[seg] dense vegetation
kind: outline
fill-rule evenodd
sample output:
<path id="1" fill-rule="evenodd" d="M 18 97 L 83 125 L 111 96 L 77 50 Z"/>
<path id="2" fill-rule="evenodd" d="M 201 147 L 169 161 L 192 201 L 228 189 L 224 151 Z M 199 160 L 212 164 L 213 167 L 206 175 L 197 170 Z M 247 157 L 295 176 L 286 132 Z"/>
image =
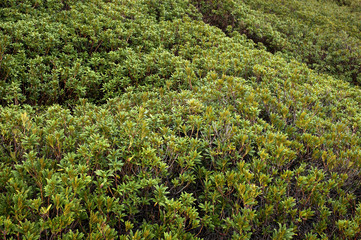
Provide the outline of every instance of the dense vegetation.
<path id="1" fill-rule="evenodd" d="M 0 236 L 4 239 L 310 239 L 361 239 L 361 133 L 360 46 L 361 36 L 360 3 L 347 1 L 217 0 L 106 0 L 73 1 L 63 0 L 1 0 L 0 7 Z"/>
<path id="2" fill-rule="evenodd" d="M 288 1 L 272 0 L 193 0 L 201 11 L 206 22 L 219 27 L 225 31 L 237 31 L 243 33 L 249 38 L 265 47 L 268 51 L 280 54 L 287 59 L 296 59 L 307 64 L 310 68 L 333 75 L 341 79 L 357 84 L 361 84 L 361 1 L 341 1 L 309 0 L 305 1 L 295 0 Z M 336 3 L 347 6 L 337 7 Z"/>

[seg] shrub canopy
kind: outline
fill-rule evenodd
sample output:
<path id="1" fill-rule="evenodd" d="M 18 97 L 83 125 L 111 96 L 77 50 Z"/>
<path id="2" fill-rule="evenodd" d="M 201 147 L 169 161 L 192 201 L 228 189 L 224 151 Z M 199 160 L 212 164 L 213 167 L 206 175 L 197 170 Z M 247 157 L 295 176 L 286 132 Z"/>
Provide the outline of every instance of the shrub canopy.
<path id="1" fill-rule="evenodd" d="M 360 181 L 361 159 L 361 91 L 358 86 L 360 79 L 360 26 L 355 4 L 337 1 L 220 1 L 143 0 L 139 1 L 114 0 L 68 1 L 9 0 L 0 2 L 0 232 L 4 239 L 308 239 L 356 239 L 361 237 L 361 188 Z"/>

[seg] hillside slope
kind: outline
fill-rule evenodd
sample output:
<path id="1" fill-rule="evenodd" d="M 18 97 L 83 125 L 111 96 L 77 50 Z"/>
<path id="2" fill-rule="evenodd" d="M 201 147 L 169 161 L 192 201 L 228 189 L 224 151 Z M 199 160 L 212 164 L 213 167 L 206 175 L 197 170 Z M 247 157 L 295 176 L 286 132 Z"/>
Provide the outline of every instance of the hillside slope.
<path id="1" fill-rule="evenodd" d="M 1 1 L 0 18 L 1 51 L 0 60 L 0 229 L 3 239 L 301 239 L 357 239 L 361 237 L 361 188 L 360 181 L 361 159 L 361 89 L 332 71 L 321 74 L 310 68 L 296 52 L 272 51 L 244 35 L 237 24 L 231 29 L 216 24 L 220 13 L 214 12 L 212 26 L 205 6 L 212 7 L 217 1 L 146 0 L 142 1 L 57 1 L 24 1 Z M 244 1 L 246 7 L 256 12 L 261 11 L 256 1 Z M 348 8 L 329 2 L 334 12 Z M 357 25 L 352 39 L 360 40 Z M 344 24 L 352 30 L 353 24 Z"/>
<path id="2" fill-rule="evenodd" d="M 319 72 L 330 74 L 337 78 L 359 85 L 361 80 L 361 1 L 357 0 L 353 1 L 311 0 L 304 1 L 300 0 L 285 1 L 277 0 L 228 0 L 224 1 L 191 0 L 203 14 L 203 20 L 222 29 L 226 32 L 237 31 L 243 34 L 271 52 L 282 56 L 287 59 L 295 59 L 305 63 L 311 68 Z"/>

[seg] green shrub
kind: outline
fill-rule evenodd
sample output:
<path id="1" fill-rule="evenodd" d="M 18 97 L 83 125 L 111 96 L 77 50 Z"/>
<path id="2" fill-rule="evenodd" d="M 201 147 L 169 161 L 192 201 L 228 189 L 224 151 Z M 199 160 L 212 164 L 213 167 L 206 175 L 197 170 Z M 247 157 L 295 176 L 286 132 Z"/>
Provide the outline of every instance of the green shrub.
<path id="1" fill-rule="evenodd" d="M 293 58 L 306 63 L 309 67 L 321 72 L 330 74 L 336 77 L 360 85 L 361 46 L 360 19 L 357 9 L 358 2 L 347 4 L 346 8 L 340 9 L 330 2 L 309 0 L 305 1 L 287 1 L 274 0 L 260 1 L 240 1 L 236 0 L 220 1 L 207 1 L 193 0 L 194 4 L 200 9 L 206 22 L 218 27 L 227 33 L 234 31 L 244 34 L 258 44 L 261 48 L 265 47 L 269 51 L 273 53 L 279 52 L 288 59 Z"/>
<path id="2" fill-rule="evenodd" d="M 186 1 L 22 1 L 18 8 L 17 1 L 2 1 L 0 29 L 3 37 L 1 42 L 0 169 L 0 234 L 5 239 L 281 239 L 360 239 L 361 207 L 360 203 L 361 137 L 361 93 L 360 88 L 326 74 L 319 74 L 304 64 L 282 54 L 272 54 L 260 44 L 256 44 L 237 31 L 225 30 L 205 23 L 195 9 L 199 8 L 203 15 L 211 13 L 218 22 L 220 12 L 204 10 L 204 5 L 217 6 L 218 1 L 197 1 L 195 8 Z M 233 0 L 221 3 L 224 10 L 239 11 Z M 247 15 L 256 11 L 244 5 Z M 326 43 L 326 38 L 316 38 Z"/>
<path id="3" fill-rule="evenodd" d="M 158 1 L 116 2 L 90 1 L 86 3 L 82 1 L 67 2 L 66 12 L 58 8 L 60 1 L 46 1 L 42 6 L 41 1 L 25 2 L 16 7 L 16 1 L 9 1 L 0 11 L 2 18 L 0 25 L 2 40 L 0 44 L 1 63 L 0 74 L 3 80 L 0 86 L 1 95 L 0 100 L 2 104 L 10 103 L 45 104 L 75 104 L 79 98 L 87 98 L 95 102 L 105 102 L 108 97 L 121 94 L 128 86 L 151 85 L 162 86 L 168 78 L 177 73 L 177 68 L 184 63 L 170 52 L 177 39 L 164 39 L 168 34 L 164 28 L 166 22 L 182 18 L 187 15 L 196 19 L 198 15 L 190 5 L 183 1 L 164 1 L 161 5 Z"/>

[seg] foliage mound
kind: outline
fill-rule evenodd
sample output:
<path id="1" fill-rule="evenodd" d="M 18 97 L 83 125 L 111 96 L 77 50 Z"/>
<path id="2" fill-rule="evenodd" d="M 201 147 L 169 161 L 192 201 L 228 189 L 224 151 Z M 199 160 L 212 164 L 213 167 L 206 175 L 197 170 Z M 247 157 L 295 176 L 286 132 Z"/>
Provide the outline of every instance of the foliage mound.
<path id="1" fill-rule="evenodd" d="M 64 1 L 9 0 L 0 2 L 1 65 L 0 70 L 0 234 L 3 239 L 311 239 L 357 239 L 361 237 L 361 187 L 360 183 L 361 157 L 361 90 L 347 81 L 324 74 L 319 74 L 300 61 L 303 56 L 289 50 L 275 54 L 269 53 L 269 45 L 265 47 L 241 34 L 238 16 L 215 11 L 215 7 L 235 11 L 234 5 L 216 5 L 222 1 L 160 1 L 154 0 L 132 1 Z M 220 22 L 222 17 L 235 22 L 233 28 L 213 23 Z M 348 6 L 340 8 L 337 4 L 327 3 L 331 9 L 348 11 Z M 250 10 L 257 1 L 245 1 Z M 244 15 L 251 18 L 256 9 Z M 355 39 L 361 34 L 355 30 Z M 213 27 L 204 22 L 212 21 Z"/>
<path id="2" fill-rule="evenodd" d="M 276 0 L 192 0 L 203 15 L 205 21 L 222 29 L 226 32 L 237 31 L 245 35 L 272 53 L 277 53 L 288 59 L 293 58 L 305 63 L 311 68 L 321 72 L 331 74 L 340 79 L 360 85 L 361 83 L 361 1 L 357 0 L 353 1 L 309 0 L 305 1 L 301 0 L 282 1 Z M 338 3 L 344 7 L 338 7 Z"/>

